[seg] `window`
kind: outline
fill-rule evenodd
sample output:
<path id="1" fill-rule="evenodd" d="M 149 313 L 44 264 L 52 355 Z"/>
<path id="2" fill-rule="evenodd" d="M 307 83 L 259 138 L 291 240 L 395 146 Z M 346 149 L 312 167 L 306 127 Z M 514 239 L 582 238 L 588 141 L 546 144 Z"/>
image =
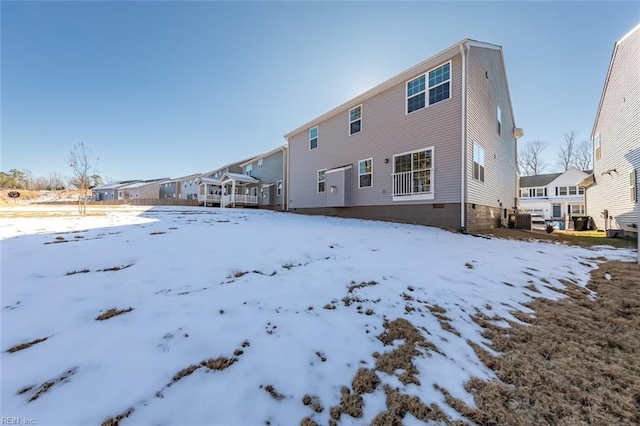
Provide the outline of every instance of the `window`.
<path id="1" fill-rule="evenodd" d="M 574 204 L 568 206 L 569 214 L 572 215 L 583 215 L 584 213 L 584 205 L 582 204 Z"/>
<path id="2" fill-rule="evenodd" d="M 502 112 L 500 106 L 497 106 L 497 131 L 498 135 L 501 135 L 502 119 Z"/>
<path id="3" fill-rule="evenodd" d="M 476 143 L 474 143 L 473 148 L 473 178 L 479 181 L 484 182 L 484 170 L 485 172 L 484 163 L 484 150 Z"/>
<path id="4" fill-rule="evenodd" d="M 635 202 L 637 202 L 637 183 L 636 174 L 635 170 L 634 170 L 630 172 L 630 201 Z"/>
<path id="5" fill-rule="evenodd" d="M 578 187 L 578 194 L 580 195 L 584 195 L 585 188 L 583 187 Z"/>
<path id="6" fill-rule="evenodd" d="M 600 135 L 598 132 L 594 138 L 593 145 L 594 143 L 594 156 L 596 160 L 600 159 L 601 153 L 601 144 Z"/>
<path id="7" fill-rule="evenodd" d="M 325 192 L 326 170 L 327 169 L 322 169 L 317 172 L 317 183 L 318 193 L 323 192 Z"/>
<path id="8" fill-rule="evenodd" d="M 257 165 L 257 169 L 260 170 L 263 168 L 263 159 L 259 159 Z"/>
<path id="9" fill-rule="evenodd" d="M 372 187 L 372 174 L 373 162 L 372 158 L 368 159 L 359 161 L 359 167 L 358 171 L 359 179 L 359 188 Z"/>
<path id="10" fill-rule="evenodd" d="M 415 195 L 433 192 L 431 181 L 433 165 L 433 148 L 430 148 L 422 150 L 394 156 L 393 196 L 404 195 Z"/>
<path id="11" fill-rule="evenodd" d="M 250 175 L 252 174 L 252 164 L 250 164 L 246 166 L 246 170 L 245 174 Z"/>
<path id="12" fill-rule="evenodd" d="M 567 194 L 567 187 L 558 187 L 558 195 L 562 196 L 566 196 Z"/>
<path id="13" fill-rule="evenodd" d="M 407 82 L 407 114 L 425 107 L 426 102 L 427 83 L 428 85 L 428 105 L 434 104 L 450 97 L 450 63 L 447 63 Z"/>
<path id="14" fill-rule="evenodd" d="M 278 180 L 277 183 L 277 196 L 281 196 L 282 194 L 283 185 L 283 181 L 282 180 Z"/>
<path id="15" fill-rule="evenodd" d="M 361 130 L 362 106 L 360 105 L 349 111 L 349 129 L 350 135 L 360 132 Z"/>
<path id="16" fill-rule="evenodd" d="M 575 186 L 570 186 L 569 185 L 568 190 L 569 195 L 577 195 L 577 187 Z"/>
<path id="17" fill-rule="evenodd" d="M 318 146 L 318 128 L 317 126 L 312 128 L 309 131 L 309 135 L 310 149 L 316 149 Z"/>
<path id="18" fill-rule="evenodd" d="M 529 196 L 529 190 L 527 189 L 521 189 L 520 192 L 520 197 L 523 198 L 528 198 Z"/>

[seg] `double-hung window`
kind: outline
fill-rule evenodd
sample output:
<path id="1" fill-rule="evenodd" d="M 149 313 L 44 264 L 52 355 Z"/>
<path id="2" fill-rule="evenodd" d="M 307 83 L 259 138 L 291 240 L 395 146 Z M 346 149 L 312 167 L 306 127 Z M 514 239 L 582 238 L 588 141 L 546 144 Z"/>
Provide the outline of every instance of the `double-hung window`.
<path id="1" fill-rule="evenodd" d="M 446 64 L 431 70 L 426 73 L 406 82 L 407 114 L 423 108 L 427 105 L 432 105 L 450 97 L 451 69 L 451 63 Z M 428 104 L 427 101 L 427 91 L 428 93 Z"/>
<path id="2" fill-rule="evenodd" d="M 362 106 L 360 105 L 351 109 L 349 112 L 349 134 L 351 135 L 357 133 L 361 131 L 362 113 Z"/>
<path id="3" fill-rule="evenodd" d="M 521 189 L 520 192 L 520 197 L 523 198 L 528 198 L 529 196 L 529 189 Z"/>
<path id="4" fill-rule="evenodd" d="M 482 147 L 478 144 L 474 142 L 473 149 L 473 178 L 481 182 L 484 182 L 485 175 L 484 156 L 484 151 Z"/>
<path id="5" fill-rule="evenodd" d="M 393 196 L 417 195 L 433 193 L 432 177 L 433 171 L 433 147 L 421 150 L 394 156 L 393 192 Z"/>
<path id="6" fill-rule="evenodd" d="M 259 159 L 257 163 L 257 169 L 260 170 L 263 168 L 263 159 Z"/>
<path id="7" fill-rule="evenodd" d="M 246 173 L 244 174 L 251 175 L 252 173 L 252 164 L 250 164 L 246 166 Z"/>
<path id="8" fill-rule="evenodd" d="M 323 170 L 318 170 L 317 175 L 317 187 L 318 193 L 325 192 L 326 171 L 328 169 L 321 169 Z"/>
<path id="9" fill-rule="evenodd" d="M 318 127 L 316 126 L 309 130 L 309 145 L 311 150 L 314 149 L 318 148 Z"/>
<path id="10" fill-rule="evenodd" d="M 579 187 L 578 188 L 578 194 L 580 195 L 584 195 L 585 188 L 581 186 Z"/>
<path id="11" fill-rule="evenodd" d="M 359 177 L 359 188 L 372 187 L 373 158 L 368 159 L 359 161 L 358 173 Z"/>
<path id="12" fill-rule="evenodd" d="M 601 140 L 600 135 L 599 133 L 595 135 L 593 143 L 594 147 L 594 159 L 599 160 L 601 156 Z"/>
<path id="13" fill-rule="evenodd" d="M 577 187 L 575 186 L 569 186 L 568 189 L 568 194 L 571 195 L 577 195 Z"/>

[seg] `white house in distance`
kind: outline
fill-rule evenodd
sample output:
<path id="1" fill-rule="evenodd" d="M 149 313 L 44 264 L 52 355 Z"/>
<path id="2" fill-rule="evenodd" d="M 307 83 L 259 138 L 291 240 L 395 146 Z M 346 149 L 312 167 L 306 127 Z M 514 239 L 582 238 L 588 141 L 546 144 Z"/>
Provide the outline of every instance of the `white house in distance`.
<path id="1" fill-rule="evenodd" d="M 639 218 L 638 191 L 638 176 L 640 172 L 640 24 L 615 43 L 610 63 L 592 132 L 594 167 L 593 174 L 583 182 L 587 186 L 586 201 L 587 213 L 593 218 L 598 229 L 609 230 L 622 230 L 626 233 L 638 235 Z"/>
<path id="2" fill-rule="evenodd" d="M 590 175 L 573 167 L 562 173 L 555 173 L 520 177 L 520 192 L 519 205 L 520 209 L 533 215 L 541 215 L 547 220 L 561 219 L 568 215 L 585 215 L 585 204 L 584 187 L 577 184 Z"/>
<path id="3" fill-rule="evenodd" d="M 92 197 L 93 201 L 107 201 L 116 200 L 117 198 L 118 189 L 132 183 L 139 182 L 136 180 L 132 180 L 128 181 L 124 181 L 115 183 L 111 183 L 92 188 Z"/>
<path id="4" fill-rule="evenodd" d="M 161 183 L 167 180 L 167 178 L 158 179 L 138 182 L 123 186 L 118 189 L 118 200 L 152 199 L 159 199 L 160 187 Z"/>

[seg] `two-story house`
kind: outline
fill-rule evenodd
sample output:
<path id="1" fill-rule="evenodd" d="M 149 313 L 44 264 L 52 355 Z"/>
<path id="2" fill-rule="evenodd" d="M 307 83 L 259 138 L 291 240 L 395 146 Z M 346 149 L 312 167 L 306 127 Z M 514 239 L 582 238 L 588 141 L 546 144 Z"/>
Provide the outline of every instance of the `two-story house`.
<path id="1" fill-rule="evenodd" d="M 195 181 L 200 175 L 200 173 L 190 175 L 168 180 L 164 182 L 160 185 L 160 193 L 159 195 L 160 199 L 181 199 L 185 200 L 192 199 L 196 199 L 198 194 L 198 187 Z"/>
<path id="2" fill-rule="evenodd" d="M 638 193 L 638 176 L 640 172 L 640 23 L 618 41 L 614 45 L 611 59 L 592 132 L 594 170 L 592 175 L 583 182 L 587 186 L 586 199 L 587 214 L 593 218 L 598 229 L 623 229 L 631 234 L 637 235 L 639 218 Z"/>
<path id="3" fill-rule="evenodd" d="M 396 221 L 454 228 L 477 229 L 496 227 L 517 205 L 516 139 L 523 134 L 515 125 L 506 74 L 502 48 L 496 45 L 465 39 L 341 105 L 286 134 L 289 150 L 289 210 L 293 212 Z"/>
<path id="4" fill-rule="evenodd" d="M 554 173 L 520 177 L 519 186 L 520 195 L 519 204 L 520 209 L 530 214 L 542 216 L 547 220 L 559 220 L 568 215 L 585 215 L 584 187 L 577 184 L 590 175 L 581 171 L 573 166 L 563 173 Z"/>
<path id="5" fill-rule="evenodd" d="M 242 160 L 227 164 L 197 177 L 194 181 L 198 188 L 198 203 L 207 206 L 221 206 L 222 195 L 226 195 L 227 187 L 222 185 L 224 173 L 235 175 L 242 175 L 242 169 L 241 164 L 248 162 L 255 157 L 250 157 Z M 233 188 L 234 193 L 238 194 L 242 194 L 244 189 L 239 185 Z"/>
<path id="6" fill-rule="evenodd" d="M 287 153 L 288 145 L 282 145 L 268 152 L 262 154 L 242 164 L 242 173 L 251 177 L 259 181 L 258 183 L 250 183 L 245 186 L 245 195 L 250 195 L 255 198 L 258 207 L 279 210 L 286 210 L 287 166 Z M 251 197 L 251 201 L 255 200 Z"/>

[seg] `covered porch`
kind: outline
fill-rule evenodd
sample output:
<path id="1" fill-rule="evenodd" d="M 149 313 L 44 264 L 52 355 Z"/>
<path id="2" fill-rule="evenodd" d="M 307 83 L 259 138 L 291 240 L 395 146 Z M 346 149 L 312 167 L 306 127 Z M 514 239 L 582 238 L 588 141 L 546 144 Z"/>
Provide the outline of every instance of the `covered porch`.
<path id="1" fill-rule="evenodd" d="M 198 193 L 198 203 L 204 205 L 205 207 L 209 205 L 215 205 L 220 204 L 222 196 L 222 187 L 219 179 L 198 177 L 196 180 L 196 184 L 199 186 Z"/>
<path id="2" fill-rule="evenodd" d="M 258 188 L 261 181 L 248 175 L 227 172 L 223 174 L 220 180 L 220 184 L 222 191 L 220 201 L 220 207 L 225 208 L 225 207 L 258 206 Z"/>

